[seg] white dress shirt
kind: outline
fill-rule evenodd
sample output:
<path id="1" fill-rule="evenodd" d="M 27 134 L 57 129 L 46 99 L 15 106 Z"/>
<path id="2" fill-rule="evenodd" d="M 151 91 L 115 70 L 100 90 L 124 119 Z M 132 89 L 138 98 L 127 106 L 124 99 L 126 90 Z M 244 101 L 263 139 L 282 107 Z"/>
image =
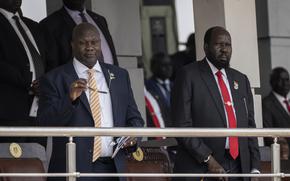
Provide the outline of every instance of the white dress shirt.
<path id="1" fill-rule="evenodd" d="M 107 41 L 103 33 L 95 22 L 87 12 L 85 8 L 83 12 L 88 22 L 95 26 L 98 30 L 100 34 L 101 44 L 102 53 L 104 58 L 104 62 L 109 64 L 113 64 L 113 58 L 111 50 Z M 68 13 L 77 25 L 81 23 L 82 23 L 82 19 L 80 15 L 79 16 L 80 12 L 78 11 L 72 10 L 64 6 L 64 7 Z"/>
<path id="2" fill-rule="evenodd" d="M 113 127 L 113 116 L 111 99 L 110 92 L 103 73 L 99 63 L 97 60 L 97 62 L 93 68 L 96 72 L 95 77 L 97 85 L 97 87 L 99 91 L 99 96 L 101 111 L 101 127 Z M 113 147 L 111 146 L 110 145 L 114 138 L 110 137 L 101 137 L 102 144 L 101 157 L 108 157 L 112 156 L 113 151 Z M 88 72 L 87 74 L 88 67 L 87 67 L 81 63 L 75 58 L 74 57 L 73 64 L 73 65 L 79 78 L 82 78 L 86 80 L 88 79 Z M 89 90 L 87 89 L 85 93 L 89 103 L 90 101 Z"/>
<path id="3" fill-rule="evenodd" d="M 169 79 L 165 79 L 164 81 L 158 78 L 156 78 L 156 79 L 159 84 L 157 84 L 164 96 L 167 97 L 166 91 L 169 92 L 171 92 L 170 81 Z M 165 90 L 163 86 L 162 87 L 163 83 L 165 85 L 167 90 Z"/>

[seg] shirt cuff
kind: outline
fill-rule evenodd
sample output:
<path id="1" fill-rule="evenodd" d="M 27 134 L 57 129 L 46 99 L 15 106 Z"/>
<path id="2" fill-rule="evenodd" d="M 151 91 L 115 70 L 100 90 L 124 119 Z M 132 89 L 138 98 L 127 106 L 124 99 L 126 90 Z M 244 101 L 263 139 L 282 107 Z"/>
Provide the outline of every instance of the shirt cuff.
<path id="1" fill-rule="evenodd" d="M 251 170 L 251 174 L 260 174 L 260 171 L 258 169 L 254 168 Z"/>

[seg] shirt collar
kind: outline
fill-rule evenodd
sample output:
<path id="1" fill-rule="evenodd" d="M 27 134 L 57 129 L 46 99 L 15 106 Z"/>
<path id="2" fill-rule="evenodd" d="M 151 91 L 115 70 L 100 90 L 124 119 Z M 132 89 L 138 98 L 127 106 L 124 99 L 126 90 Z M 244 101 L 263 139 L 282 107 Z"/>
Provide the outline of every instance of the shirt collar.
<path id="1" fill-rule="evenodd" d="M 6 10 L 2 8 L 0 8 L 0 12 L 9 20 L 13 18 L 12 17 L 16 15 L 17 16 L 19 17 L 19 15 L 17 11 L 15 14 Z"/>
<path id="2" fill-rule="evenodd" d="M 73 59 L 73 63 L 75 66 L 76 70 L 78 74 L 87 74 L 87 71 L 89 68 L 83 64 L 78 60 L 75 58 Z M 94 65 L 92 69 L 93 69 L 97 72 L 103 73 L 102 72 L 102 71 L 101 67 L 99 63 L 99 61 L 97 61 L 95 65 Z"/>
<path id="3" fill-rule="evenodd" d="M 284 102 L 285 98 L 285 97 L 281 96 L 281 95 L 274 91 L 273 92 L 273 93 L 277 99 L 281 102 Z M 289 94 L 286 96 L 286 100 L 289 101 Z"/>
<path id="4" fill-rule="evenodd" d="M 170 80 L 169 79 L 165 79 L 164 81 L 159 78 L 156 78 L 157 82 L 161 84 L 164 84 L 169 85 L 170 84 Z"/>
<path id="5" fill-rule="evenodd" d="M 80 17 L 79 13 L 80 15 L 80 11 L 76 10 L 72 10 L 68 8 L 64 5 L 65 10 L 66 10 L 71 17 Z M 84 9 L 82 13 L 87 14 L 87 12 L 85 8 Z"/>
<path id="6" fill-rule="evenodd" d="M 219 71 L 221 71 L 223 76 L 226 76 L 226 73 L 224 68 L 223 68 L 220 70 L 215 67 L 208 59 L 206 56 L 206 60 L 209 65 L 211 70 L 214 75 L 217 75 L 215 74 Z"/>

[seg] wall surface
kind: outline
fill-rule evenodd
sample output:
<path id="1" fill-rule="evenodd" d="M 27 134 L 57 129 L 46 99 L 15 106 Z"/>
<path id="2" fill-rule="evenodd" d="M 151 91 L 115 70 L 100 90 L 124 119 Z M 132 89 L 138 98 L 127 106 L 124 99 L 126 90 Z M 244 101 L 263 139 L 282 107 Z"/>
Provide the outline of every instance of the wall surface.
<path id="1" fill-rule="evenodd" d="M 22 3 L 21 10 L 22 8 L 23 15 L 32 19 L 35 21 L 39 22 L 41 20 L 46 17 L 47 12 L 46 9 L 46 0 L 23 0 Z"/>

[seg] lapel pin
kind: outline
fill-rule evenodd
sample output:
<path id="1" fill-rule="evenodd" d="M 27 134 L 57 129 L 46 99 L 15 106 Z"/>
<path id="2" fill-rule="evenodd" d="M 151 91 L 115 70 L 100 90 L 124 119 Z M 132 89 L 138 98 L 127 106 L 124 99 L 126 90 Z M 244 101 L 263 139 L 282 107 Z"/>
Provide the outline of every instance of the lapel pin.
<path id="1" fill-rule="evenodd" d="M 237 81 L 234 81 L 234 88 L 236 91 L 239 87 L 239 85 Z"/>
<path id="2" fill-rule="evenodd" d="M 108 68 L 109 80 L 109 90 L 111 86 L 111 81 L 115 79 L 116 79 L 115 74 L 111 72 L 110 71 Z"/>

